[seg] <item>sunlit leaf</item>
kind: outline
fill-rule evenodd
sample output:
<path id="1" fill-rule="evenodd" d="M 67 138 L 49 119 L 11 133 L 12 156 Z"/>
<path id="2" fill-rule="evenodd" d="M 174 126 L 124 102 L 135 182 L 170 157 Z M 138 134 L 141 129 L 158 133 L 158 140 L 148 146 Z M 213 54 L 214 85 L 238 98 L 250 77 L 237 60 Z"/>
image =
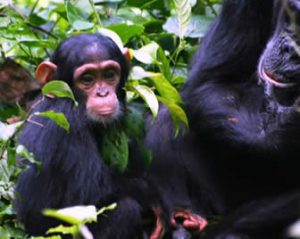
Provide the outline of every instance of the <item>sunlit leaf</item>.
<path id="1" fill-rule="evenodd" d="M 105 211 L 110 211 L 114 210 L 117 206 L 117 203 L 113 203 L 105 207 L 103 207 L 99 210 L 97 211 L 97 215 L 103 214 Z"/>
<path id="2" fill-rule="evenodd" d="M 189 126 L 188 121 L 186 114 L 182 108 L 176 104 L 172 102 L 171 102 L 166 99 L 162 97 L 157 96 L 158 100 L 168 107 L 176 129 L 175 136 L 177 136 L 181 127 L 182 123 L 187 127 Z"/>
<path id="3" fill-rule="evenodd" d="M 182 104 L 182 100 L 180 95 L 174 86 L 172 86 L 170 82 L 167 80 L 165 78 L 162 74 L 158 73 L 148 78 L 152 81 L 152 82 L 159 93 L 159 94 L 165 98 L 166 98 L 171 102 L 173 102 L 177 104 Z"/>
<path id="4" fill-rule="evenodd" d="M 149 72 L 145 71 L 142 67 L 138 66 L 134 66 L 132 69 L 131 74 L 131 78 L 135 80 L 139 80 L 145 78 L 154 76 L 158 73 Z"/>
<path id="5" fill-rule="evenodd" d="M 53 209 L 45 209 L 43 212 L 44 215 L 50 217 L 58 219 L 64 222 L 66 222 L 72 225 L 76 225 L 91 222 L 96 222 L 97 220 L 97 211 L 95 206 L 89 205 L 91 206 L 77 206 L 65 208 L 57 210 Z"/>
<path id="6" fill-rule="evenodd" d="M 42 88 L 42 92 L 44 96 L 49 94 L 52 95 L 62 98 L 68 98 L 72 99 L 76 107 L 78 105 L 77 101 L 76 101 L 73 93 L 71 89 L 67 83 L 63 81 L 50 81 Z"/>
<path id="7" fill-rule="evenodd" d="M 56 217 L 57 218 L 56 216 L 60 217 L 61 215 L 71 217 L 81 223 L 86 222 L 96 222 L 97 220 L 97 211 L 95 206 L 91 205 L 87 206 L 77 206 L 69 207 L 57 210 L 58 211 L 52 210 L 46 210 L 45 212 L 49 217 L 50 213 L 52 217 Z"/>
<path id="8" fill-rule="evenodd" d="M 110 38 L 114 41 L 122 52 L 124 51 L 124 47 L 121 39 L 116 32 L 113 31 L 105 28 L 102 28 L 98 29 L 99 33 L 101 33 L 101 34 Z"/>
<path id="9" fill-rule="evenodd" d="M 120 24 L 117 24 L 107 27 L 117 33 L 122 40 L 123 44 L 126 44 L 130 38 L 131 38 L 134 36 L 138 36 L 142 34 L 144 30 L 144 27 L 139 25 L 134 25 Z M 125 29 L 127 30 L 124 30 Z"/>
<path id="10" fill-rule="evenodd" d="M 41 162 L 37 160 L 36 159 L 33 153 L 29 151 L 26 147 L 22 145 L 18 145 L 16 149 L 16 154 L 25 159 L 29 162 L 36 165 L 39 172 L 41 170 L 41 166 L 42 166 Z"/>
<path id="11" fill-rule="evenodd" d="M 59 226 L 52 228 L 51 228 L 46 232 L 47 236 L 49 234 L 53 234 L 57 233 L 65 235 L 74 235 L 78 234 L 78 227 L 76 225 L 72 226 L 67 226 L 59 225 Z M 63 237 L 59 236 L 52 236 L 48 237 L 40 237 L 36 238 L 35 236 L 35 239 L 60 239 Z"/>
<path id="12" fill-rule="evenodd" d="M 195 38 L 199 38 L 203 37 L 214 18 L 213 17 L 203 16 L 198 15 L 196 16 L 192 16 L 184 34 L 185 37 Z M 167 19 L 167 20 L 163 27 L 164 30 L 170 33 L 176 34 L 178 36 L 180 35 L 179 28 L 179 22 L 177 17 L 176 16 L 172 16 Z"/>
<path id="13" fill-rule="evenodd" d="M 134 67 L 132 70 L 131 78 L 137 80 L 141 79 L 146 78 L 150 79 L 152 84 L 154 85 L 159 94 L 165 98 L 170 99 L 168 100 L 177 104 L 182 104 L 182 100 L 180 95 L 174 86 L 172 86 L 170 82 L 160 73 L 149 72 L 144 70 L 142 67 Z"/>
<path id="14" fill-rule="evenodd" d="M 149 107 L 151 111 L 154 118 L 156 118 L 158 112 L 159 106 L 158 101 L 154 92 L 148 87 L 144 85 L 134 85 L 133 88 L 143 99 Z"/>
<path id="15" fill-rule="evenodd" d="M 287 236 L 291 237 L 292 238 L 300 238 L 300 220 L 298 219 L 297 221 L 292 224 L 292 225 L 288 227 L 287 232 Z"/>
<path id="16" fill-rule="evenodd" d="M 79 12 L 73 4 L 68 1 L 65 4 L 66 9 L 67 17 L 71 25 L 77 30 L 84 30 L 92 28 L 94 25 L 93 23 L 89 22 L 82 17 Z"/>
<path id="17" fill-rule="evenodd" d="M 136 59 L 141 62 L 145 64 L 151 64 L 156 62 L 157 58 L 157 51 L 159 47 L 157 43 L 153 42 L 137 50 L 133 50 L 133 54 Z"/>
<path id="18" fill-rule="evenodd" d="M 183 38 L 187 28 L 188 27 L 191 16 L 191 4 L 190 0 L 174 0 L 175 5 L 179 23 L 179 36 L 181 39 Z"/>
<path id="19" fill-rule="evenodd" d="M 15 123 L 13 124 L 8 124 L 10 125 L 0 122 L 0 140 L 6 141 L 11 137 L 12 137 L 18 128 L 18 127 L 22 125 L 22 122 Z"/>
<path id="20" fill-rule="evenodd" d="M 52 111 L 48 111 L 44 112 L 35 112 L 34 115 L 35 115 L 48 118 L 55 122 L 57 125 L 61 127 L 67 131 L 69 131 L 70 127 L 69 123 L 67 119 L 63 113 L 59 113 Z"/>

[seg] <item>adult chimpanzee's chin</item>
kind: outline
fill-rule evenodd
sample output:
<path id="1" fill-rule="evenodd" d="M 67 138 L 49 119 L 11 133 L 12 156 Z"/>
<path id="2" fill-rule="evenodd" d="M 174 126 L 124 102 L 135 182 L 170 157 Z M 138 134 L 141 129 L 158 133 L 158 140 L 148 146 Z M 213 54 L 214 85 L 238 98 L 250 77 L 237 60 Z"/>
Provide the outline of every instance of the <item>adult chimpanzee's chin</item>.
<path id="1" fill-rule="evenodd" d="M 265 93 L 269 98 L 271 100 L 281 106 L 288 107 L 293 107 L 299 103 L 297 99 L 299 98 L 300 89 L 298 84 L 295 81 L 287 79 L 287 77 L 284 77 L 278 74 L 272 72 L 272 70 L 267 70 L 267 69 L 264 64 L 263 58 L 262 58 L 259 63 L 258 70 L 258 76 L 259 78 L 262 82 L 265 89 Z"/>

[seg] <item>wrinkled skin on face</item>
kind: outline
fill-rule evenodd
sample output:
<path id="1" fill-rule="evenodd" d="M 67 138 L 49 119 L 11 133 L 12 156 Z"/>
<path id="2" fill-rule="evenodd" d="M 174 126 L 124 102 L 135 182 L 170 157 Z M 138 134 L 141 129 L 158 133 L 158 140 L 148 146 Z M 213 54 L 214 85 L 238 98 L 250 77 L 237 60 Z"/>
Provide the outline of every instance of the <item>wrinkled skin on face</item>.
<path id="1" fill-rule="evenodd" d="M 300 16 L 300 5 L 299 1 L 291 0 L 286 1 L 278 1 L 278 12 L 279 16 L 277 19 L 276 29 L 265 50 L 260 60 L 258 73 L 260 78 L 263 80 L 265 87 L 266 94 L 272 98 L 277 104 L 282 106 L 291 107 L 297 103 L 299 97 L 300 81 L 300 55 L 299 57 L 300 31 L 296 24 L 299 24 Z"/>
<path id="2" fill-rule="evenodd" d="M 86 107 L 89 118 L 93 120 L 104 124 L 112 121 L 118 118 L 122 110 L 120 106 L 116 92 L 118 84 L 120 80 L 121 69 L 119 64 L 112 60 L 106 60 L 100 62 L 92 63 L 88 63 L 81 66 L 77 68 L 74 72 L 74 84 L 76 88 L 80 90 L 84 94 L 86 101 Z"/>

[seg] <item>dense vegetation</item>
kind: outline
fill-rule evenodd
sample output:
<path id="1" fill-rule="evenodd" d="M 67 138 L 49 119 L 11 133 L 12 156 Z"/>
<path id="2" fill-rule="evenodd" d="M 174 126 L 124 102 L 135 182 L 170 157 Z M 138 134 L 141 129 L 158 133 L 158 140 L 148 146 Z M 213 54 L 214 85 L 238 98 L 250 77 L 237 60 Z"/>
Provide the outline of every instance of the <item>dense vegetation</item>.
<path id="1" fill-rule="evenodd" d="M 130 78 L 126 87 L 128 102 L 145 102 L 155 118 L 158 111 L 159 102 L 167 105 L 171 112 L 174 122 L 177 127 L 182 123 L 188 125 L 187 119 L 183 109 L 179 91 L 186 78 L 189 64 L 201 38 L 220 7 L 218 0 L 154 0 L 150 1 L 136 0 L 48 0 L 0 0 L 0 116 L 0 238 L 25 238 L 22 228 L 15 219 L 15 215 L 11 203 L 14 196 L 13 190 L 14 184 L 18 176 L 23 169 L 16 161 L 16 156 L 20 155 L 31 161 L 36 163 L 33 155 L 26 151 L 25 147 L 15 145 L 15 141 L 24 121 L 30 120 L 30 103 L 26 97 L 27 93 L 39 87 L 33 78 L 35 68 L 42 60 L 47 59 L 59 43 L 68 36 L 82 32 L 101 32 L 113 38 L 121 48 L 128 47 L 132 56 L 132 68 Z M 67 127 L 64 117 L 54 113 L 46 116 L 54 120 L 63 127 Z M 50 86 L 49 92 L 61 90 L 61 85 Z"/>

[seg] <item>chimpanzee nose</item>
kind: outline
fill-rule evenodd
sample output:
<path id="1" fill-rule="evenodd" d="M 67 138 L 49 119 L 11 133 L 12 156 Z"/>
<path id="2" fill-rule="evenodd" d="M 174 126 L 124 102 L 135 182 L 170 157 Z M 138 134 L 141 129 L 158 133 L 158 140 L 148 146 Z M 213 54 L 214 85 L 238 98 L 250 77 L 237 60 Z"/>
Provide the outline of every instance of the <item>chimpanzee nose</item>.
<path id="1" fill-rule="evenodd" d="M 105 97 L 109 94 L 109 90 L 106 88 L 101 88 L 97 89 L 96 95 L 100 97 Z"/>

